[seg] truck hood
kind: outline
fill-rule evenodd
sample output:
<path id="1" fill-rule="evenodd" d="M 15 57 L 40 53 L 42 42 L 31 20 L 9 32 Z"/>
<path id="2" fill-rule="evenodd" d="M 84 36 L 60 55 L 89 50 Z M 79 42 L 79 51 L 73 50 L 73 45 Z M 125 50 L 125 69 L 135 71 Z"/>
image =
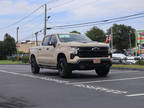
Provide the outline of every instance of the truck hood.
<path id="1" fill-rule="evenodd" d="M 79 47 L 85 46 L 83 47 L 89 46 L 87 47 L 92 46 L 110 46 L 104 43 L 96 42 L 92 41 L 94 42 L 72 42 L 64 43 L 64 45 L 71 46 L 81 46 Z"/>

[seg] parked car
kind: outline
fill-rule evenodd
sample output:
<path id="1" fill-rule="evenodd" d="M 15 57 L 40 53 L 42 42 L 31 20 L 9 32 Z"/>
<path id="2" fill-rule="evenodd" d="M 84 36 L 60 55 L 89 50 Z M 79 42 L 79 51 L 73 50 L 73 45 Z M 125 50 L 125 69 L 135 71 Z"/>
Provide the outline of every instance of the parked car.
<path id="1" fill-rule="evenodd" d="M 126 59 L 126 64 L 135 64 L 136 62 L 135 57 L 133 56 L 127 56 Z"/>
<path id="2" fill-rule="evenodd" d="M 120 53 L 113 53 L 112 56 L 112 63 L 123 64 L 127 63 L 126 62 L 126 56 L 124 54 Z"/>

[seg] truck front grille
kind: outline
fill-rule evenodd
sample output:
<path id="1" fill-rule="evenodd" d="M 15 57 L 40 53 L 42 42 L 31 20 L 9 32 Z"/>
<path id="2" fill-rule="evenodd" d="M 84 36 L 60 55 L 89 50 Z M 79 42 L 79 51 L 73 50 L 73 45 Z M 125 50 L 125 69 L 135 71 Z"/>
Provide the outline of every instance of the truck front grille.
<path id="1" fill-rule="evenodd" d="M 79 56 L 81 58 L 86 58 L 99 57 L 108 57 L 109 56 L 108 51 L 108 47 L 79 47 L 78 53 L 77 56 Z"/>

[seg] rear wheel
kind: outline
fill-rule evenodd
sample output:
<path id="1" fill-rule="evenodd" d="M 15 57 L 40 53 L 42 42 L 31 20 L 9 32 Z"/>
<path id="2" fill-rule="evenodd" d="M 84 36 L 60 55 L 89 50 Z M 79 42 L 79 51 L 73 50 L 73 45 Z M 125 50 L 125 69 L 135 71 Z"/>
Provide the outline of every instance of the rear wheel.
<path id="1" fill-rule="evenodd" d="M 31 70 L 33 74 L 38 74 L 40 70 L 40 69 L 36 61 L 35 57 L 32 57 L 31 60 Z"/>
<path id="2" fill-rule="evenodd" d="M 58 71 L 60 76 L 64 78 L 69 77 L 71 76 L 72 72 L 71 68 L 70 67 L 67 62 L 66 58 L 60 58 L 60 60 L 58 62 Z"/>
<path id="3" fill-rule="evenodd" d="M 96 71 L 96 72 L 99 77 L 106 77 L 108 74 L 110 70 L 110 66 L 109 68 L 107 67 L 102 67 L 94 70 Z"/>

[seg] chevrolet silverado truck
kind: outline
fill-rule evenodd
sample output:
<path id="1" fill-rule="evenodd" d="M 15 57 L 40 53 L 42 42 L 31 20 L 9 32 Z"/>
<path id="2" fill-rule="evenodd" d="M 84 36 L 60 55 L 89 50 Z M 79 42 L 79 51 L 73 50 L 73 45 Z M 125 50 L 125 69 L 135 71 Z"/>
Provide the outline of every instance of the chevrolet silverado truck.
<path id="1" fill-rule="evenodd" d="M 41 67 L 42 68 L 53 69 L 57 69 L 61 77 L 67 77 L 71 76 L 73 70 L 95 70 L 98 76 L 103 77 L 107 76 L 108 72 L 109 73 L 111 65 L 111 52 L 109 47 L 107 44 L 94 41 L 91 40 L 86 36 L 80 34 L 76 34 L 70 33 L 68 34 L 54 34 L 45 36 L 43 39 L 41 46 L 31 47 L 30 50 L 30 59 L 31 69 L 32 73 L 36 74 L 39 73 Z"/>

